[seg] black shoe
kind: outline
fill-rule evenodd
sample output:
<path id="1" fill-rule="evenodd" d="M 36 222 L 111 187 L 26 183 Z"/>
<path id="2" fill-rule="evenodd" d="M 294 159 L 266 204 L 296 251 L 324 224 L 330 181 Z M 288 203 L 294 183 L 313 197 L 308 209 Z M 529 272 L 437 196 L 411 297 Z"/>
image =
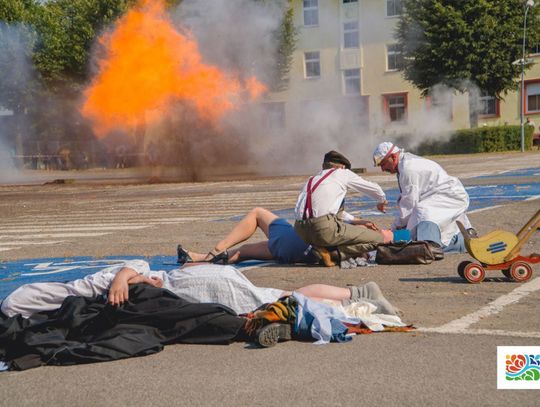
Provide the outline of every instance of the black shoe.
<path id="1" fill-rule="evenodd" d="M 280 341 L 292 340 L 291 328 L 291 324 L 279 323 L 272 323 L 259 329 L 255 334 L 255 339 L 258 344 L 262 347 L 271 347 L 275 345 Z"/>
<path id="2" fill-rule="evenodd" d="M 208 260 L 204 260 L 206 261 L 215 264 L 224 264 L 222 265 L 228 264 L 229 256 L 228 252 L 229 251 L 225 250 L 221 252 L 216 254 L 212 253 L 214 252 L 209 252 L 207 256 Z"/>
<path id="3" fill-rule="evenodd" d="M 186 250 L 183 249 L 181 244 L 180 243 L 177 247 L 177 263 L 180 264 L 191 263 L 194 261 L 193 260 Z"/>

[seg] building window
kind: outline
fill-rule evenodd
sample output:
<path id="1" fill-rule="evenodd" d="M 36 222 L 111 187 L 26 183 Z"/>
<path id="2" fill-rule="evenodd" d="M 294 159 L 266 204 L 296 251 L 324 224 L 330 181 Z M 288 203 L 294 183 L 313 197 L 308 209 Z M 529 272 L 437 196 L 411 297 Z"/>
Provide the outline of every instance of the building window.
<path id="1" fill-rule="evenodd" d="M 360 94 L 360 69 L 347 69 L 343 71 L 344 87 L 344 93 L 347 95 L 356 95 Z"/>
<path id="2" fill-rule="evenodd" d="M 305 78 L 315 78 L 320 77 L 321 72 L 320 65 L 320 52 L 316 51 L 310 52 L 304 52 L 305 66 Z"/>
<path id="3" fill-rule="evenodd" d="M 343 0 L 343 4 L 353 3 L 357 3 L 359 1 L 357 0 Z"/>
<path id="4" fill-rule="evenodd" d="M 345 22 L 343 26 L 344 38 L 344 48 L 359 48 L 359 26 L 358 21 L 353 21 L 349 22 Z"/>
<path id="5" fill-rule="evenodd" d="M 526 101 L 525 112 L 528 113 L 540 112 L 540 82 L 534 82 L 530 83 L 525 83 L 525 91 Z"/>
<path id="6" fill-rule="evenodd" d="M 399 44 L 387 44 L 387 70 L 391 71 L 395 70 L 399 70 L 403 68 L 403 57 L 398 45 Z"/>
<path id="7" fill-rule="evenodd" d="M 397 122 L 406 120 L 407 107 L 407 93 L 401 93 L 399 94 L 383 95 L 384 107 L 385 112 L 387 120 L 391 122 Z"/>
<path id="8" fill-rule="evenodd" d="M 401 15 L 403 9 L 402 0 L 387 0 L 386 3 L 386 8 L 387 14 L 386 14 L 388 17 L 397 16 Z"/>
<path id="9" fill-rule="evenodd" d="M 318 0 L 303 0 L 303 8 L 304 26 L 317 26 L 319 23 L 319 19 Z"/>
<path id="10" fill-rule="evenodd" d="M 479 98 L 479 116 L 499 116 L 498 101 L 494 96 L 489 94 L 486 91 L 482 91 Z"/>

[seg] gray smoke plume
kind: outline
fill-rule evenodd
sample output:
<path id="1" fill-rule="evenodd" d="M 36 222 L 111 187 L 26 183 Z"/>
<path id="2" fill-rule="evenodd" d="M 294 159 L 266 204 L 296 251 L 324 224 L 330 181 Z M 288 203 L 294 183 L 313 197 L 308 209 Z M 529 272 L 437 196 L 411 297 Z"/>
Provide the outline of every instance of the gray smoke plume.
<path id="1" fill-rule="evenodd" d="M 30 50 L 35 37 L 33 31 L 28 27 L 22 24 L 14 24 L 10 25 L 0 22 L 0 77 L 0 183 L 24 182 L 26 180 L 31 181 L 31 177 L 21 171 L 21 160 L 16 158 L 16 150 L 22 151 L 22 144 L 25 139 L 30 137 L 31 128 L 26 118 L 27 106 L 32 97 L 32 90 L 36 87 L 35 78 L 30 59 Z"/>

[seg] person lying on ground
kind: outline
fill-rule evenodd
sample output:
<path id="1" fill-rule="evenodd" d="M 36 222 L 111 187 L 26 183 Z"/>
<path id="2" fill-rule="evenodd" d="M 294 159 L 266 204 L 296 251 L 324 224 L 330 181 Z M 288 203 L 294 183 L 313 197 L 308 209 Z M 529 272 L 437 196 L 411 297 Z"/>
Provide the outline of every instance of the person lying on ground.
<path id="1" fill-rule="evenodd" d="M 291 295 L 290 291 L 273 288 L 256 287 L 241 272 L 232 266 L 226 266 L 210 264 L 198 264 L 169 271 L 151 271 L 148 262 L 141 260 L 131 260 L 122 265 L 115 265 L 81 279 L 65 283 L 48 282 L 27 284 L 20 287 L 3 300 L 1 307 L 2 314 L 10 317 L 20 313 L 25 319 L 38 312 L 58 309 L 68 295 L 91 297 L 107 294 L 109 303 L 117 306 L 128 300 L 128 285 L 142 282 L 167 289 L 183 299 L 195 303 L 217 303 L 227 306 L 239 314 L 249 313 L 263 304 L 274 302 L 282 297 Z M 321 284 L 312 284 L 294 290 L 316 301 L 328 300 L 338 304 L 361 300 L 369 302 L 376 306 L 376 313 L 396 315 L 396 311 L 383 295 L 377 284 L 372 282 L 358 287 L 338 287 Z"/>
<path id="2" fill-rule="evenodd" d="M 385 194 L 378 184 L 368 181 L 351 171 L 351 162 L 341 154 L 335 151 L 330 151 L 325 155 L 322 166 L 322 171 L 309 178 L 298 197 L 295 209 L 295 221 L 294 228 L 303 241 L 313 246 L 323 260 L 326 266 L 335 266 L 335 261 L 329 253 L 329 248 L 335 248 L 336 252 L 335 256 L 339 262 L 358 257 L 364 257 L 369 252 L 376 249 L 377 245 L 392 241 L 393 236 L 391 231 L 381 230 L 368 224 L 360 226 L 351 215 L 344 211 L 344 200 L 348 190 L 363 193 L 374 199 L 377 203 L 377 208 L 382 212 L 387 203 Z"/>
<path id="3" fill-rule="evenodd" d="M 319 261 L 310 248 L 298 235 L 290 223 L 285 219 L 279 217 L 265 208 L 257 207 L 249 212 L 231 231 L 228 235 L 216 244 L 214 248 L 206 254 L 186 250 L 180 245 L 178 249 L 178 263 L 207 262 L 219 264 L 232 264 L 247 260 L 274 260 L 284 264 L 292 264 L 297 263 L 314 264 Z M 230 250 L 234 246 L 245 241 L 255 234 L 258 228 L 264 233 L 268 240 L 255 243 L 245 244 L 237 248 Z M 378 230 L 377 225 L 371 221 L 353 218 L 355 223 L 373 230 Z"/>
<path id="4" fill-rule="evenodd" d="M 392 230 L 403 229 L 408 229 L 413 239 L 427 241 L 437 248 L 442 248 L 444 252 L 465 252 L 464 240 L 456 221 L 460 221 L 467 228 L 472 228 L 466 213 L 469 203 L 469 196 L 460 180 L 448 174 L 440 165 L 433 161 L 407 152 L 390 142 L 382 142 L 374 149 L 373 158 L 374 166 L 380 166 L 382 171 L 397 175 L 400 192 L 400 196 L 398 200 L 399 212 L 392 225 Z"/>

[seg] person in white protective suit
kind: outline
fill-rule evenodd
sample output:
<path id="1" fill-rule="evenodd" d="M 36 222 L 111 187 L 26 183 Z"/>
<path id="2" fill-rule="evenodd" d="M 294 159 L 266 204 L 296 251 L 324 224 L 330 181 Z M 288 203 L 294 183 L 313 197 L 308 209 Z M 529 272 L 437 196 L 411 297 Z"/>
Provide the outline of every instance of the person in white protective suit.
<path id="1" fill-rule="evenodd" d="M 459 179 L 449 175 L 440 165 L 433 161 L 407 152 L 390 142 L 382 142 L 375 149 L 373 154 L 374 166 L 380 166 L 383 171 L 397 175 L 400 192 L 400 196 L 398 200 L 399 212 L 392 225 L 392 230 L 405 228 L 411 231 L 411 235 L 414 240 L 428 241 L 443 248 L 443 252 L 465 252 L 465 246 L 463 237 L 456 223 L 457 220 L 461 221 L 467 229 L 471 226 L 466 214 L 469 204 L 469 196 Z"/>

